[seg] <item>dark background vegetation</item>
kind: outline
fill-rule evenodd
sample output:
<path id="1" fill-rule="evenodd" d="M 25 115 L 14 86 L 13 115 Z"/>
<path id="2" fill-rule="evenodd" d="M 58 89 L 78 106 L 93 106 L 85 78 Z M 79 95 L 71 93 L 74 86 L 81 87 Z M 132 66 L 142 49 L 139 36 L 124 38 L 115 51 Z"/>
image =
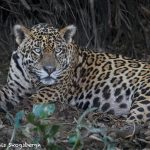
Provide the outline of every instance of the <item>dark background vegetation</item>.
<path id="1" fill-rule="evenodd" d="M 16 48 L 15 42 L 13 34 L 13 27 L 16 23 L 18 24 L 22 24 L 27 27 L 31 27 L 33 25 L 38 23 L 45 22 L 49 23 L 54 26 L 58 27 L 62 27 L 69 24 L 73 24 L 77 26 L 77 33 L 75 37 L 75 40 L 79 45 L 90 48 L 99 49 L 101 47 L 105 49 L 105 51 L 110 51 L 116 53 L 120 53 L 132 57 L 141 59 L 145 59 L 149 60 L 150 36 L 150 0 L 1 0 L 0 5 L 0 62 L 6 62 L 10 60 L 10 55 L 12 51 Z"/>

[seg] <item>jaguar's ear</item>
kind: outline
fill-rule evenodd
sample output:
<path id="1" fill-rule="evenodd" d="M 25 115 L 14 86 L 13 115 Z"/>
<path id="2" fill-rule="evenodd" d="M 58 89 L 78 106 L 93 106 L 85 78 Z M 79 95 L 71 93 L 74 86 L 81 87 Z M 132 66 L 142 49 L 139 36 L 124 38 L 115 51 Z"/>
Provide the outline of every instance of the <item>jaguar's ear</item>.
<path id="1" fill-rule="evenodd" d="M 60 32 L 62 36 L 66 41 L 68 43 L 70 43 L 72 40 L 72 38 L 76 32 L 76 27 L 74 25 L 70 25 L 68 26 L 67 26 L 60 30 Z"/>
<path id="2" fill-rule="evenodd" d="M 14 34 L 16 39 L 16 43 L 19 45 L 20 45 L 25 37 L 30 36 L 30 32 L 27 28 L 23 27 L 25 26 L 19 25 L 18 24 L 14 26 Z"/>

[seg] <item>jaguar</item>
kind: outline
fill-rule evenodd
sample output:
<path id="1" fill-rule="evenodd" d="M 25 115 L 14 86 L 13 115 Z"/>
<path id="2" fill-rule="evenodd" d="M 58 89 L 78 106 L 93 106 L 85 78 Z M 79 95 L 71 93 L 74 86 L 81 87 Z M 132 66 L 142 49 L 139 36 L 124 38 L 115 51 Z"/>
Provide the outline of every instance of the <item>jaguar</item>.
<path id="1" fill-rule="evenodd" d="M 14 33 L 18 47 L 16 51 L 12 55 L 8 76 L 7 83 L 1 90 L 0 98 L 1 98 L 0 104 L 2 109 L 10 109 L 7 107 L 15 107 L 24 97 L 28 97 L 30 101 L 33 105 L 39 103 L 49 103 L 52 101 L 60 101 L 84 110 L 88 108 L 96 107 L 98 111 L 112 114 L 118 116 L 127 116 L 127 121 L 131 122 L 144 123 L 150 121 L 150 64 L 146 62 L 130 58 L 117 54 L 113 54 L 104 52 L 100 52 L 80 47 L 74 42 L 73 37 L 76 32 L 76 27 L 73 25 L 69 25 L 63 28 L 59 29 L 45 23 L 42 23 L 35 25 L 31 28 L 27 28 L 21 25 L 15 25 L 14 29 Z M 39 84 L 43 86 L 38 86 Z"/>

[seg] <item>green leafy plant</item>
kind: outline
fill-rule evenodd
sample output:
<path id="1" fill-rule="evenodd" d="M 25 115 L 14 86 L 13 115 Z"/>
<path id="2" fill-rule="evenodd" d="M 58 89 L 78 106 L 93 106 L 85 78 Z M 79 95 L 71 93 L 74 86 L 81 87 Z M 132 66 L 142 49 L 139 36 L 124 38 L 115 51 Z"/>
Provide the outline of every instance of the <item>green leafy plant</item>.
<path id="1" fill-rule="evenodd" d="M 27 121 L 33 125 L 32 132 L 35 132 L 36 136 L 36 138 L 34 138 L 35 141 L 43 144 L 48 149 L 55 150 L 59 150 L 60 148 L 55 143 L 55 139 L 54 139 L 59 130 L 59 125 L 51 124 L 49 122 L 48 117 L 54 113 L 55 111 L 55 104 L 38 104 L 33 107 L 33 111 L 27 115 Z"/>
<path id="2" fill-rule="evenodd" d="M 20 129 L 25 137 L 28 138 L 29 142 L 35 144 L 41 144 L 42 148 L 46 148 L 48 150 L 62 150 L 64 149 L 60 146 L 63 142 L 63 138 L 61 134 L 63 128 L 59 128 L 66 125 L 58 121 L 54 123 L 50 121 L 50 117 L 53 117 L 55 110 L 55 104 L 51 103 L 53 104 L 39 104 L 34 106 L 32 112 L 30 113 L 26 116 L 27 122 L 23 127 L 20 123 L 20 120 L 25 116 L 24 111 L 21 111 L 16 114 L 14 121 L 14 128 L 10 142 L 12 142 L 15 136 L 16 136 L 16 132 Z M 92 109 L 88 109 L 83 113 L 80 116 L 75 122 L 71 129 L 64 138 L 66 140 L 64 148 L 65 148 L 65 146 L 69 147 L 73 150 L 81 150 L 85 147 L 84 143 L 86 138 L 87 140 L 87 136 L 83 136 L 82 131 L 83 130 L 91 134 L 97 134 L 96 138 L 98 142 L 104 143 L 104 146 L 106 150 L 115 150 L 116 146 L 115 139 L 114 141 L 111 137 L 107 136 L 107 131 L 105 128 L 101 128 L 93 126 L 92 123 L 89 124 L 85 121 L 88 114 L 96 110 L 96 108 L 90 108 Z M 6 149 L 9 150 L 9 148 Z M 68 142 L 67 140 L 68 137 Z"/>
<path id="3" fill-rule="evenodd" d="M 98 134 L 97 140 L 104 143 L 105 147 L 105 149 L 110 150 L 114 150 L 116 149 L 116 145 L 115 140 L 114 140 L 110 137 L 105 134 L 107 133 L 106 129 L 97 127 L 95 127 L 92 125 L 88 126 L 90 125 L 84 123 L 83 121 L 87 114 L 96 110 L 98 108 L 92 108 L 88 109 L 81 115 L 77 121 L 77 123 L 76 127 L 75 132 L 74 134 L 69 136 L 69 138 L 68 142 L 73 145 L 73 150 L 77 150 L 79 147 L 81 150 L 84 144 L 84 140 L 81 135 L 81 130 L 84 129 L 85 129 L 91 133 Z"/>

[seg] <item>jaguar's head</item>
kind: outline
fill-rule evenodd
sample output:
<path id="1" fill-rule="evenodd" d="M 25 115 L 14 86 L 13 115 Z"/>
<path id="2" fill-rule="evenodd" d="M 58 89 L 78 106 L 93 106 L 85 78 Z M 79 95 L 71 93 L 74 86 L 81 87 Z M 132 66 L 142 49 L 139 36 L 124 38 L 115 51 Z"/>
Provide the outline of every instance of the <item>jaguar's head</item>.
<path id="1" fill-rule="evenodd" d="M 28 69 L 38 78 L 38 80 L 44 84 L 51 85 L 57 83 L 57 80 L 60 78 L 64 71 L 77 61 L 75 58 L 76 51 L 73 47 L 72 37 L 73 37 L 76 31 L 76 27 L 73 25 L 67 26 L 61 29 L 57 29 L 53 27 L 52 27 L 48 24 L 37 24 L 30 29 L 26 28 L 23 26 L 19 25 L 15 25 L 14 30 L 14 32 L 16 39 L 17 44 L 19 45 L 17 51 L 22 55 L 23 63 L 26 67 Z"/>

